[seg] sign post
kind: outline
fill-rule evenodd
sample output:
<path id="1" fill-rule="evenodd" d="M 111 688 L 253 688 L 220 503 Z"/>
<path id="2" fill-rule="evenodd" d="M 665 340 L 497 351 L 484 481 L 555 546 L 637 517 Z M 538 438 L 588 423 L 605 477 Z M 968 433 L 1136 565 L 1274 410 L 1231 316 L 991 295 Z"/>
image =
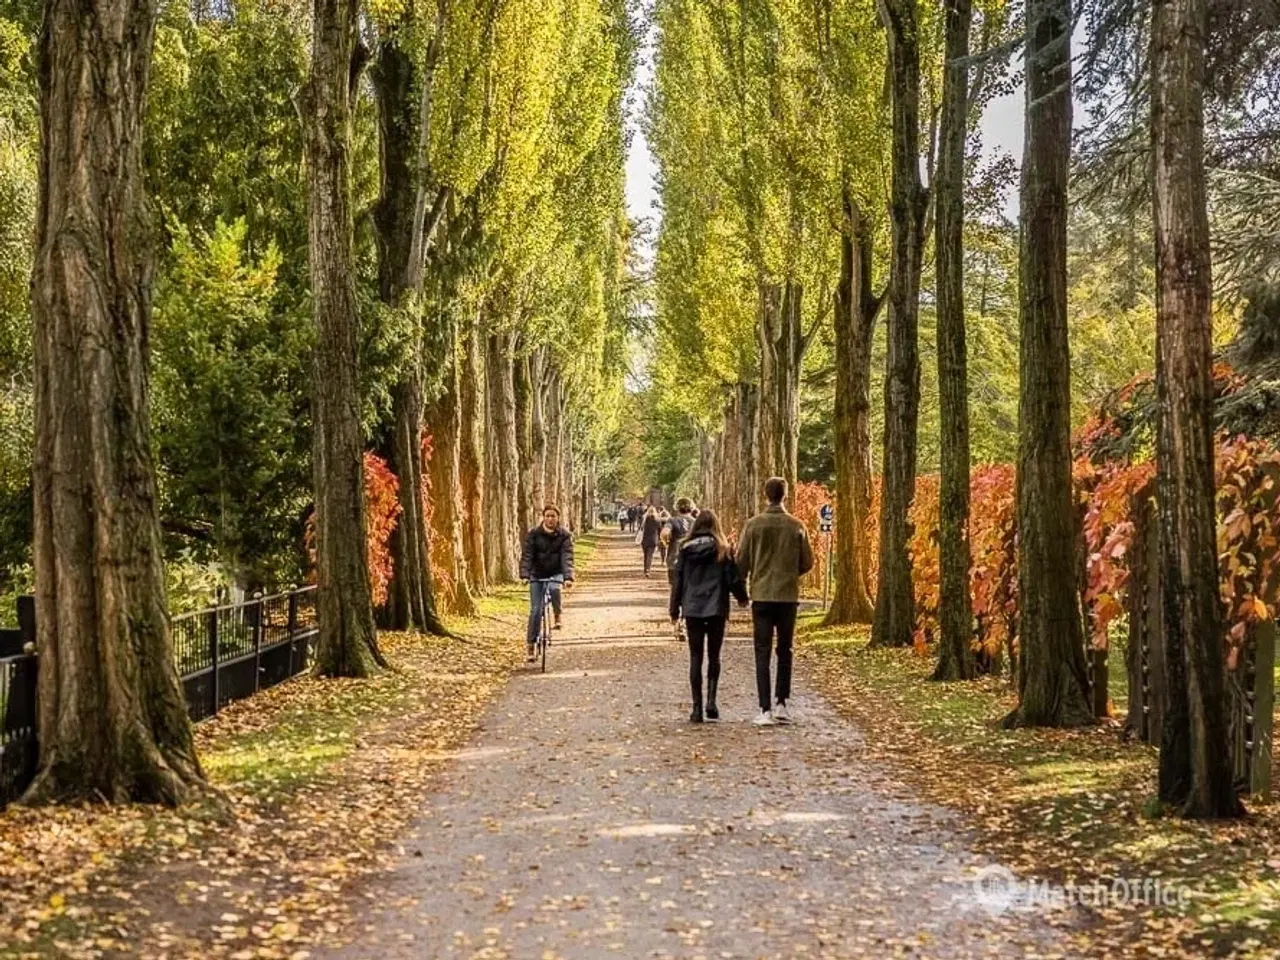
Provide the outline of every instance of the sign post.
<path id="1" fill-rule="evenodd" d="M 825 537 L 826 543 L 826 563 L 824 581 L 823 608 L 824 612 L 828 606 L 831 576 L 832 533 L 834 522 L 834 510 L 831 504 L 824 504 L 819 508 L 820 531 Z"/>

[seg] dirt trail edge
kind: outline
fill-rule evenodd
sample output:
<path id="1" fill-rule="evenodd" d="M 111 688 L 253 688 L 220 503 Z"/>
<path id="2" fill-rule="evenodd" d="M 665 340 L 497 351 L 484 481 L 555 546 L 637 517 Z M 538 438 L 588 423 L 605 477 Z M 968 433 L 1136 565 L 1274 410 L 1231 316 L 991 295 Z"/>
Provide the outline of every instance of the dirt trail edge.
<path id="1" fill-rule="evenodd" d="M 802 684 L 793 701 L 797 725 L 755 729 L 753 665 L 746 620 L 736 613 L 721 688 L 721 724 L 688 724 L 687 656 L 665 620 L 666 579 L 661 568 L 646 582 L 639 571 L 640 551 L 626 534 L 605 534 L 587 577 L 566 602 L 565 625 L 549 652 L 547 673 L 521 672 L 489 710 L 478 734 L 441 775 L 393 873 L 366 890 L 355 942 L 312 954 L 328 958 L 569 958 L 1048 957 L 1063 955 L 1058 927 L 1075 921 L 1064 913 L 1007 909 L 1006 870 L 966 850 L 961 825 L 945 809 L 914 800 L 889 771 L 865 760 L 859 733 Z"/>

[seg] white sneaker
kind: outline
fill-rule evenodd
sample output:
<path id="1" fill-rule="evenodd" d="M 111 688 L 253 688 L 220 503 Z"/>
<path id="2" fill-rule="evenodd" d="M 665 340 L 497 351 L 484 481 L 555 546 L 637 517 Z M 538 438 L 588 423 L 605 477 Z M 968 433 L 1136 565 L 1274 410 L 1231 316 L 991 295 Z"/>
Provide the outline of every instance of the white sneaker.
<path id="1" fill-rule="evenodd" d="M 762 727 L 776 725 L 777 722 L 771 712 L 767 710 L 762 710 L 754 721 L 754 725 Z"/>
<path id="2" fill-rule="evenodd" d="M 785 702 L 780 701 L 773 707 L 772 715 L 775 721 L 780 724 L 789 724 L 793 721 Z"/>

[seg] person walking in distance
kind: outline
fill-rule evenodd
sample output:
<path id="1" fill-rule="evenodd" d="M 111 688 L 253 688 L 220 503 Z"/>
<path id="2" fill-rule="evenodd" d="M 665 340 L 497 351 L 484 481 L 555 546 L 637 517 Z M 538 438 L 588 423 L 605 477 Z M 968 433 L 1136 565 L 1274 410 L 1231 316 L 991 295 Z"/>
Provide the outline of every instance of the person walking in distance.
<path id="1" fill-rule="evenodd" d="M 665 560 L 669 586 L 674 588 L 676 579 L 676 569 L 681 542 L 689 535 L 694 523 L 692 500 L 686 497 L 677 498 L 675 506 L 676 514 L 666 519 L 661 535 L 666 544 Z M 676 640 L 683 640 L 685 636 L 685 625 L 683 619 L 676 619 Z"/>
<path id="2" fill-rule="evenodd" d="M 561 586 L 571 590 L 575 578 L 573 537 L 569 530 L 561 525 L 559 508 L 548 504 L 543 511 L 541 523 L 526 534 L 522 547 L 519 572 L 520 578 L 530 584 L 530 610 L 527 623 L 526 643 L 526 662 L 534 661 L 536 643 L 542 628 L 542 619 L 547 591 L 549 592 L 553 609 L 555 629 L 561 629 Z"/>
<path id="3" fill-rule="evenodd" d="M 805 527 L 784 508 L 788 485 L 782 478 L 774 477 L 765 482 L 764 491 L 767 504 L 764 511 L 747 521 L 740 541 L 737 558 L 741 575 L 748 580 L 752 611 L 755 663 L 760 713 L 754 723 L 762 726 L 791 722 L 789 709 L 792 663 L 792 647 L 799 600 L 799 579 L 813 567 L 814 558 Z M 771 660 L 776 635 L 777 672 L 772 701 L 770 686 Z"/>
<path id="4" fill-rule="evenodd" d="M 641 524 L 639 539 L 643 555 L 643 569 L 645 578 L 650 578 L 653 558 L 657 548 L 662 527 L 656 508 L 651 506 L 645 513 Z"/>
<path id="5" fill-rule="evenodd" d="M 689 676 L 693 706 L 689 722 L 718 721 L 717 690 L 721 667 L 720 656 L 730 610 L 731 594 L 743 607 L 748 603 L 748 597 L 733 554 L 713 511 L 704 510 L 691 526 L 689 534 L 680 541 L 673 541 L 669 551 L 677 555 L 670 594 L 669 611 L 673 624 L 682 621 L 687 625 L 690 666 Z M 706 656 L 706 696 L 704 709 L 702 674 L 704 652 Z"/>

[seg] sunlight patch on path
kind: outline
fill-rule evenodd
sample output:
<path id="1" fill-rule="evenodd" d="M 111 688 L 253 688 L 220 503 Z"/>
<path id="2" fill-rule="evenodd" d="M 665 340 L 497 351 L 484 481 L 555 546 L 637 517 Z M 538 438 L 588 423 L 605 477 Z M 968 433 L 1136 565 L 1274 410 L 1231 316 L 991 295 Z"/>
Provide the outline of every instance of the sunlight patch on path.
<path id="1" fill-rule="evenodd" d="M 531 679 L 549 680 L 554 679 L 571 679 L 618 676 L 622 674 L 621 670 L 590 669 L 584 670 L 560 671 L 544 673 L 530 673 L 525 676 Z"/>
<path id="2" fill-rule="evenodd" d="M 689 824 L 667 823 L 643 823 L 614 828 L 609 828 L 598 831 L 601 836 L 617 839 L 643 838 L 654 837 L 690 835 L 697 832 L 697 827 Z"/>
<path id="3" fill-rule="evenodd" d="M 463 761 L 461 762 L 483 760 L 509 753 L 513 749 L 508 747 L 476 747 L 451 751 L 435 752 L 426 755 L 431 759 Z"/>
<path id="4" fill-rule="evenodd" d="M 753 810 L 750 815 L 751 821 L 765 825 L 781 823 L 810 824 L 839 822 L 848 819 L 847 815 L 822 811 L 781 811 Z"/>

